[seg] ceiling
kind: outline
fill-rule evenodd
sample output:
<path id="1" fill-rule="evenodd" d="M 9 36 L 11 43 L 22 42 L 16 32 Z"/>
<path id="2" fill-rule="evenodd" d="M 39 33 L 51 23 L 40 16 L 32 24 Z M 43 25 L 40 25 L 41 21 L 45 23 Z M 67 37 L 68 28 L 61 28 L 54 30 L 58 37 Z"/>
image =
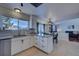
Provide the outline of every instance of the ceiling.
<path id="1" fill-rule="evenodd" d="M 45 3 L 47 4 L 43 4 L 37 8 L 36 9 L 37 16 L 38 14 L 42 19 L 46 19 L 44 20 L 51 18 L 54 22 L 56 20 L 57 21 L 66 20 L 75 18 L 79 18 L 79 4 L 77 3 L 67 4 L 69 3 L 57 3 L 59 4 L 55 3 L 47 3 L 49 4 Z"/>
<path id="2" fill-rule="evenodd" d="M 39 7 L 35 7 L 30 3 L 23 3 L 23 7 L 22 8 L 21 3 L 4 3 L 6 4 L 0 3 L 0 6 L 5 7 L 11 9 L 17 8 L 21 9 L 24 13 L 37 15 L 42 18 L 40 19 L 43 20 L 48 20 L 50 17 L 52 20 L 53 21 L 58 21 L 71 19 L 75 18 L 79 18 L 79 5 L 78 3 L 74 4 L 76 3 L 67 4 L 69 3 L 61 3 L 63 4 L 59 3 L 45 3 L 40 5 L 39 3 L 40 6 Z"/>
<path id="3" fill-rule="evenodd" d="M 14 8 L 18 8 L 21 9 L 22 12 L 28 14 L 35 14 L 35 7 L 28 3 L 23 3 L 23 6 L 21 6 L 21 3 L 0 3 L 0 6 L 3 7 L 14 10 Z"/>

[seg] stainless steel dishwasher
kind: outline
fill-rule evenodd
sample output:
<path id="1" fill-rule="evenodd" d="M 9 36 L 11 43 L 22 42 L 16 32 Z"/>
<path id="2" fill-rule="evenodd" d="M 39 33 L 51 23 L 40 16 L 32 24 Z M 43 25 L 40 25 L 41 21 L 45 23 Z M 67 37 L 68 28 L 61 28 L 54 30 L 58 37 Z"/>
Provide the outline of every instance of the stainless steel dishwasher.
<path id="1" fill-rule="evenodd" d="M 10 56 L 11 54 L 11 38 L 7 38 L 3 39 L 0 39 L 0 56 Z"/>

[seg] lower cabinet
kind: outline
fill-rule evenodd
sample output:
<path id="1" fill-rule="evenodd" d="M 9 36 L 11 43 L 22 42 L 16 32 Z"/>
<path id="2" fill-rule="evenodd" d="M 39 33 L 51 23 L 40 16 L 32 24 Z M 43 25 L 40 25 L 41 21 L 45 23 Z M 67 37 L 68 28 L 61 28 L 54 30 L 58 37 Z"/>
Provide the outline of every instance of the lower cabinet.
<path id="1" fill-rule="evenodd" d="M 12 39 L 11 44 L 11 55 L 14 55 L 22 51 L 31 47 L 30 42 L 31 42 L 29 38 L 30 37 L 23 37 L 19 38 L 16 38 Z"/>
<path id="2" fill-rule="evenodd" d="M 20 52 L 29 48 L 33 46 L 35 46 L 44 51 L 47 53 L 50 53 L 53 49 L 53 41 L 52 37 L 48 37 L 36 36 L 24 36 L 26 37 L 22 37 L 10 38 L 2 40 L 0 40 L 0 56 L 7 56 L 14 55 Z"/>
<path id="3" fill-rule="evenodd" d="M 45 39 L 47 39 L 47 52 L 50 53 L 52 52 L 54 48 L 53 43 L 53 37 L 51 36 Z"/>
<path id="4" fill-rule="evenodd" d="M 14 55 L 20 52 L 33 46 L 35 46 L 44 51 L 47 53 L 51 53 L 49 52 L 53 51 L 53 41 L 52 37 L 47 37 L 33 36 L 29 36 L 25 37 L 13 38 L 11 41 L 11 55 Z"/>
<path id="5" fill-rule="evenodd" d="M 36 36 L 30 36 L 30 46 L 32 46 L 30 47 L 35 46 L 35 44 Z"/>
<path id="6" fill-rule="evenodd" d="M 36 40 L 36 45 L 35 46 L 39 48 L 44 51 L 44 52 L 49 53 L 53 51 L 53 41 L 52 37 L 42 37 L 38 36 Z"/>
<path id="7" fill-rule="evenodd" d="M 20 52 L 21 50 L 22 52 L 22 40 L 18 38 L 14 38 L 16 39 L 12 39 L 11 44 L 11 55 L 13 55 Z"/>
<path id="8" fill-rule="evenodd" d="M 30 43 L 31 42 L 29 38 L 30 37 L 25 37 L 23 40 L 23 45 L 22 46 L 23 50 L 28 49 L 30 46 L 31 48 Z"/>

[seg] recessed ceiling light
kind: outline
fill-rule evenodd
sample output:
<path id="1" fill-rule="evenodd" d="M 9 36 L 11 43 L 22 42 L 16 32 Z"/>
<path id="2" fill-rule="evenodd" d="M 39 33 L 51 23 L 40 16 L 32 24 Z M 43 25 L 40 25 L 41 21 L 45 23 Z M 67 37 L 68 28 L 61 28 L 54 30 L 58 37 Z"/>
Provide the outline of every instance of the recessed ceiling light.
<path id="1" fill-rule="evenodd" d="M 18 13 L 22 12 L 21 11 L 20 9 L 16 8 L 14 8 L 14 11 Z"/>

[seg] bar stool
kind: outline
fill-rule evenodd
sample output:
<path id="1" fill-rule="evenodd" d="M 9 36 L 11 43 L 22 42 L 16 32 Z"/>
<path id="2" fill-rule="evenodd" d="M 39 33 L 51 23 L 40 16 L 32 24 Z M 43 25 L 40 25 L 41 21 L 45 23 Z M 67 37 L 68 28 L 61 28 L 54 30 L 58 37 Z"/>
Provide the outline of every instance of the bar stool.
<path id="1" fill-rule="evenodd" d="M 58 41 L 58 34 L 57 32 L 54 36 L 53 34 L 53 42 L 54 44 L 54 40 L 57 45 Z"/>

